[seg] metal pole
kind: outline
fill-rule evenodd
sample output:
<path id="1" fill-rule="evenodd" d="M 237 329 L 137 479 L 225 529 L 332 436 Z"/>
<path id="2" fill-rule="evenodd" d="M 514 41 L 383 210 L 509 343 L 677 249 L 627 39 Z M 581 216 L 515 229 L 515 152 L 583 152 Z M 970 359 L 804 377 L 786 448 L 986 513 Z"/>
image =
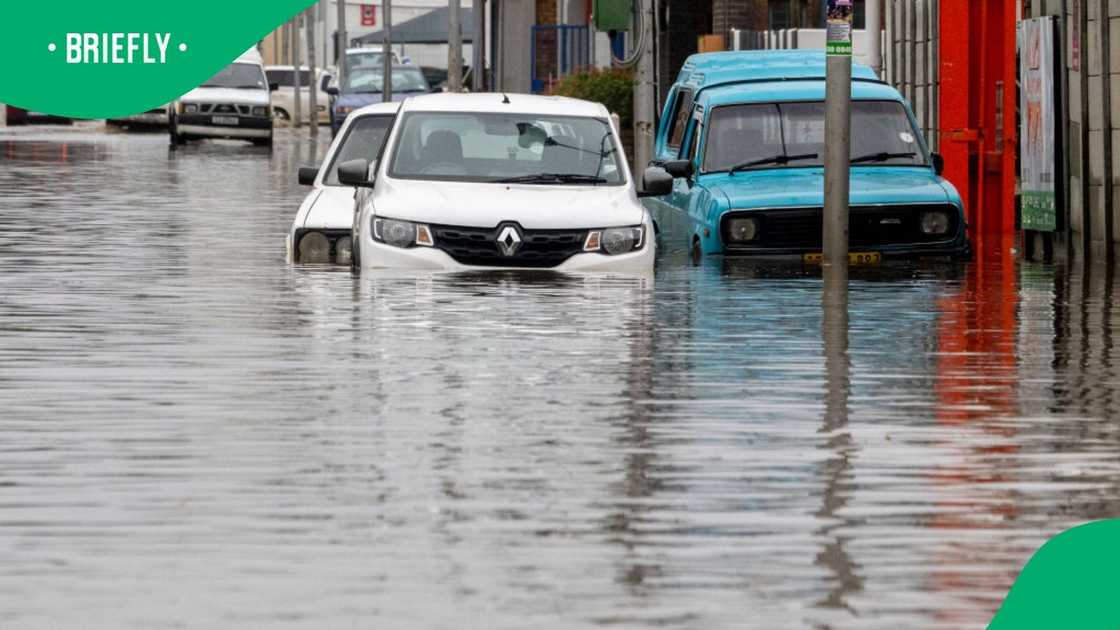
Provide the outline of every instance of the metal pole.
<path id="1" fill-rule="evenodd" d="M 346 71 L 345 64 L 345 52 L 348 46 L 346 26 L 346 7 L 345 0 L 335 0 L 337 12 L 336 43 L 335 48 L 337 68 L 337 78 L 339 86 L 344 85 L 344 75 Z"/>
<path id="2" fill-rule="evenodd" d="M 294 99 L 292 117 L 292 125 L 297 128 L 301 126 L 302 122 L 301 74 L 300 34 L 299 23 L 300 15 L 297 14 L 292 20 L 291 31 L 291 40 L 293 75 Z"/>
<path id="3" fill-rule="evenodd" d="M 486 81 L 485 52 L 486 48 L 485 15 L 486 0 L 474 0 L 473 9 L 472 66 L 473 70 L 472 83 L 472 92 L 482 92 L 486 90 Z"/>
<path id="4" fill-rule="evenodd" d="M 316 16 L 318 3 L 311 5 L 307 10 L 306 21 L 307 53 L 309 73 L 308 91 L 309 95 L 309 110 L 308 115 L 309 135 L 315 138 L 318 134 L 319 121 L 318 108 L 318 85 L 316 69 L 316 59 L 315 38 Z"/>
<path id="5" fill-rule="evenodd" d="M 849 260 L 850 142 L 851 120 L 851 12 L 852 0 L 829 0 L 828 8 L 825 125 L 825 179 L 823 225 L 823 265 L 847 268 Z"/>
<path id="6" fill-rule="evenodd" d="M 865 32 L 868 43 L 868 52 L 869 64 L 878 76 L 882 77 L 882 35 L 881 0 L 865 0 L 866 21 Z"/>
<path id="7" fill-rule="evenodd" d="M 642 47 L 642 53 L 638 62 L 635 80 L 634 103 L 634 145 L 635 149 L 634 164 L 637 168 L 644 168 L 653 158 L 655 106 L 653 48 L 652 44 L 653 30 L 652 0 L 639 0 L 641 32 L 639 38 L 638 46 Z"/>
<path id="8" fill-rule="evenodd" d="M 383 102 L 392 102 L 392 41 L 391 0 L 383 0 L 383 17 L 384 21 L 383 28 Z"/>
<path id="9" fill-rule="evenodd" d="M 462 39 L 460 7 L 460 0 L 449 0 L 448 67 L 448 89 L 452 92 L 462 92 L 462 68 L 463 64 L 462 47 Z"/>

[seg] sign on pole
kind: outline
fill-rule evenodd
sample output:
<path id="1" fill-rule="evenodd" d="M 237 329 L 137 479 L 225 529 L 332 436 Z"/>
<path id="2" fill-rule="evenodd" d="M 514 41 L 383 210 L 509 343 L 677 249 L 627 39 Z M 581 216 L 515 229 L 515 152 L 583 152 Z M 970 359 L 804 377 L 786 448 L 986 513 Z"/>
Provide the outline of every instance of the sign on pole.
<path id="1" fill-rule="evenodd" d="M 362 4 L 364 5 L 360 5 L 361 11 L 360 15 L 361 19 L 361 26 L 366 27 L 373 27 L 377 25 L 376 14 L 376 5 Z"/>
<path id="2" fill-rule="evenodd" d="M 852 0 L 828 0 L 826 40 L 826 51 L 829 56 L 852 56 L 852 19 L 853 9 Z"/>
<path id="3" fill-rule="evenodd" d="M 1020 139 L 1021 161 L 1021 229 L 1051 232 L 1058 228 L 1058 185 L 1060 180 L 1059 157 L 1060 147 L 1057 125 L 1057 88 L 1055 71 L 1056 33 L 1054 17 L 1043 17 L 1021 21 L 1019 29 L 1021 52 L 1020 74 L 1023 129 Z"/>

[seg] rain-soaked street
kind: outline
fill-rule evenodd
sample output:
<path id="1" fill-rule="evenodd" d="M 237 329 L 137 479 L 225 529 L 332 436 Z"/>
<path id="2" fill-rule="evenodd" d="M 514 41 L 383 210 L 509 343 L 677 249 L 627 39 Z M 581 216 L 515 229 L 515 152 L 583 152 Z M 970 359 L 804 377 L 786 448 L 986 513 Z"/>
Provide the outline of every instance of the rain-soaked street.
<path id="1" fill-rule="evenodd" d="M 848 308 L 823 308 L 820 271 L 713 259 L 693 267 L 681 245 L 663 244 L 654 278 L 480 275 L 367 277 L 285 264 L 284 237 L 303 194 L 294 173 L 326 148 L 280 132 L 274 152 L 236 143 L 198 143 L 172 153 L 163 134 L 132 135 L 79 127 L 0 132 L 0 624 L 4 628 L 770 628 L 982 628 L 1038 545 L 1068 527 L 1117 514 L 1120 479 L 1120 357 L 1116 275 L 1104 267 L 1029 265 L 1011 256 L 958 265 L 891 266 L 853 274 Z"/>

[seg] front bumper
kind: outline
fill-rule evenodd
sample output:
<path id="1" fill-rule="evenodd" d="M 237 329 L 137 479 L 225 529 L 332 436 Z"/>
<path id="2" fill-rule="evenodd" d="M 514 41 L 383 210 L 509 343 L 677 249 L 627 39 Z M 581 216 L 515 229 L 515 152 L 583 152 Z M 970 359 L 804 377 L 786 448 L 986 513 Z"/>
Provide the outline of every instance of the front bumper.
<path id="1" fill-rule="evenodd" d="M 642 249 L 628 254 L 613 256 L 597 253 L 578 253 L 556 267 L 543 268 L 472 266 L 461 264 L 446 253 L 438 249 L 422 247 L 403 249 L 372 241 L 367 235 L 360 244 L 361 270 L 394 269 L 410 269 L 424 271 L 462 272 L 511 271 L 601 273 L 647 274 L 653 269 L 656 247 L 653 239 L 649 239 Z"/>
<path id="2" fill-rule="evenodd" d="M 244 116 L 239 116 L 237 126 L 218 125 L 213 123 L 213 115 L 185 115 L 181 114 L 177 117 L 176 126 L 177 131 L 180 135 L 222 138 L 269 138 L 272 134 L 272 118 L 264 118 Z"/>

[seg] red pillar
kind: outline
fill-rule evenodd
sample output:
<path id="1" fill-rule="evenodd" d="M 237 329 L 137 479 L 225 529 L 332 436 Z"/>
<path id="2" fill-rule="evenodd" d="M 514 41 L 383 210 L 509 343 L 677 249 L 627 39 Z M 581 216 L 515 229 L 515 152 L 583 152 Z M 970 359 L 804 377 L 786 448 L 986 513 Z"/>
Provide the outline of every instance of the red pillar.
<path id="1" fill-rule="evenodd" d="M 941 83 L 939 109 L 941 120 L 941 148 L 946 160 L 946 177 L 957 187 L 965 201 L 971 236 L 978 252 L 987 247 L 1003 247 L 1006 235 L 1015 233 L 1014 195 L 1016 176 L 1017 123 L 1016 116 L 1016 34 L 1019 0 L 943 0 L 941 4 L 939 73 Z"/>

